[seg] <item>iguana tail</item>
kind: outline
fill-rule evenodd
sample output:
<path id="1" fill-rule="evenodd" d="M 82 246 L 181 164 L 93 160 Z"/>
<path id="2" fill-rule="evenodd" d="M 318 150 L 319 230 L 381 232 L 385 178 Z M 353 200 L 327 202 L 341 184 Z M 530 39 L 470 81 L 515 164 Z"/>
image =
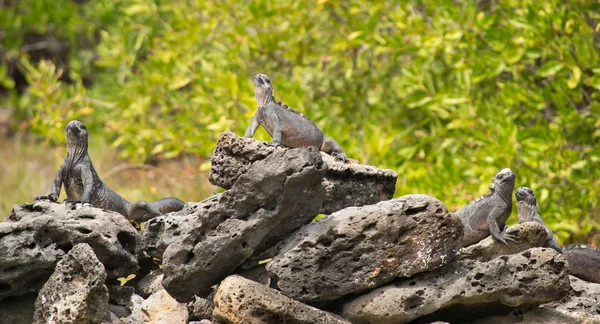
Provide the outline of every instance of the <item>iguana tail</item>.
<path id="1" fill-rule="evenodd" d="M 591 246 L 581 245 L 567 245 L 563 247 L 563 254 L 567 260 L 569 265 L 569 273 L 577 277 L 591 282 L 600 283 L 600 249 Z"/>
<path id="2" fill-rule="evenodd" d="M 179 199 L 175 198 L 164 198 L 150 203 L 151 206 L 155 208 L 163 214 L 164 214 L 181 210 L 184 207 L 185 203 Z"/>

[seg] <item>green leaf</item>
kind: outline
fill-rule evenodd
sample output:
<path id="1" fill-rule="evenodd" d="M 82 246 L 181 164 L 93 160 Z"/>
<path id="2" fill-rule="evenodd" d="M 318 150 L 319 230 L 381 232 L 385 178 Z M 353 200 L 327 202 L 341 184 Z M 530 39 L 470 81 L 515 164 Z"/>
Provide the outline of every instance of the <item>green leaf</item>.
<path id="1" fill-rule="evenodd" d="M 554 61 L 549 61 L 544 64 L 537 72 L 537 76 L 544 78 L 548 77 L 553 76 L 557 73 L 564 67 L 564 63 L 560 62 L 561 61 L 552 60 Z"/>

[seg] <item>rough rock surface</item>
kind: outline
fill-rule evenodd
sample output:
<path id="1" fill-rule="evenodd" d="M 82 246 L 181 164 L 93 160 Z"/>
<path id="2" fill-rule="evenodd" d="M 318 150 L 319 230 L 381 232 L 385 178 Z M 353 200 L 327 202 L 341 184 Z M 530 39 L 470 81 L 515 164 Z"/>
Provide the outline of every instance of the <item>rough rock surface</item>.
<path id="1" fill-rule="evenodd" d="M 314 148 L 300 148 L 302 149 L 277 150 L 264 159 L 256 162 L 238 179 L 231 189 L 213 199 L 201 204 L 193 213 L 194 218 L 189 224 L 194 227 L 185 233 L 181 233 L 178 240 L 167 247 L 163 256 L 164 274 L 163 285 L 171 295 L 182 302 L 190 300 L 194 295 L 205 296 L 212 286 L 231 273 L 250 256 L 268 247 L 281 239 L 292 231 L 309 222 L 319 213 L 324 197 L 324 190 L 321 185 L 323 174 L 323 163 L 320 153 Z M 181 211 L 169 217 L 179 217 Z"/>
<path id="2" fill-rule="evenodd" d="M 153 270 L 138 280 L 134 280 L 138 277 L 131 281 L 127 282 L 128 286 L 133 280 L 134 282 L 133 286 L 136 292 L 142 297 L 147 298 L 151 295 L 161 290 L 165 289 L 162 285 L 162 281 L 164 277 L 163 270 L 158 268 L 157 270 Z"/>
<path id="3" fill-rule="evenodd" d="M 108 303 L 108 290 L 104 283 L 107 277 L 104 267 L 97 258 L 92 248 L 87 244 L 78 244 L 58 262 L 54 272 L 39 293 L 35 303 L 34 323 L 100 323 L 106 318 Z"/>
<path id="4" fill-rule="evenodd" d="M 490 260 L 503 255 L 508 255 L 518 253 L 536 247 L 543 247 L 547 236 L 544 226 L 538 223 L 532 222 L 523 223 L 511 226 L 506 229 L 506 233 L 515 237 L 518 243 L 511 242 L 507 245 L 494 239 L 491 235 L 476 244 L 465 247 L 460 250 L 459 259 L 466 259 L 477 260 L 483 262 Z"/>
<path id="5" fill-rule="evenodd" d="M 205 319 L 212 319 L 213 317 L 214 302 L 214 298 L 218 285 L 210 295 L 205 298 L 194 296 L 194 299 L 187 304 L 188 308 L 188 312 L 190 313 L 190 319 L 202 320 Z"/>
<path id="6" fill-rule="evenodd" d="M 495 316 L 478 320 L 473 323 L 482 324 L 537 323 L 600 323 L 600 284 L 591 283 L 570 275 L 570 289 L 568 293 L 565 297 L 543 304 L 529 311 L 518 310 L 506 316 Z"/>
<path id="7" fill-rule="evenodd" d="M 123 318 L 121 322 L 125 324 L 128 323 L 134 324 L 143 323 L 158 323 L 181 324 L 187 323 L 188 319 L 188 311 L 185 304 L 180 304 L 168 294 L 164 289 L 151 295 L 148 299 L 144 300 L 139 296 L 135 295 L 132 298 L 131 314 L 128 318 Z"/>
<path id="8" fill-rule="evenodd" d="M 93 207 L 83 207 L 72 211 L 64 205 L 45 201 L 40 201 L 33 204 L 15 205 L 13 212 L 4 222 L 0 223 L 0 251 L 7 251 L 0 254 L 0 300 L 8 296 L 13 296 L 39 290 L 52 273 L 58 260 L 77 243 L 87 243 L 92 247 L 99 260 L 104 264 L 109 278 L 123 277 L 138 270 L 137 256 L 140 252 L 141 236 L 125 217 L 117 213 L 104 211 Z"/>
<path id="9" fill-rule="evenodd" d="M 368 206 L 347 208 L 302 228 L 285 241 L 281 253 L 267 264 L 267 270 L 273 275 L 273 282 L 286 296 L 303 301 L 317 301 L 332 300 L 351 293 L 356 293 L 388 283 L 398 277 L 407 277 L 420 272 L 429 271 L 452 261 L 460 247 L 463 228 L 459 218 L 448 213 L 446 206 L 437 199 L 424 195 L 407 195 L 402 197 Z"/>
<path id="10" fill-rule="evenodd" d="M 395 190 L 395 185 L 397 177 L 397 173 L 391 170 L 381 169 L 359 164 L 353 164 L 338 162 L 331 156 L 325 153 L 320 153 L 324 162 L 325 173 L 322 184 L 325 189 L 325 199 L 319 213 L 328 214 L 350 206 L 359 206 L 373 204 L 383 200 L 391 199 Z M 230 132 L 226 132 L 221 135 L 211 161 L 212 166 L 209 176 L 210 182 L 225 189 L 231 189 L 239 177 L 247 172 L 256 162 L 264 159 L 272 153 L 286 149 L 269 146 L 262 142 L 249 138 L 239 137 Z"/>
<path id="11" fill-rule="evenodd" d="M 316 324 L 327 323 L 350 323 L 345 320 L 333 314 L 309 306 L 284 296 L 280 292 L 234 274 L 221 282 L 214 299 L 215 306 L 214 313 L 215 319 L 226 323 L 257 324 L 302 323 L 312 323 Z"/>
<path id="12" fill-rule="evenodd" d="M 486 262 L 480 262 L 472 260 L 458 260 L 443 268 L 406 279 L 401 279 L 348 302 L 343 308 L 343 316 L 354 323 L 406 323 L 428 314 L 454 306 L 461 309 L 461 315 L 469 316 L 469 305 L 488 305 L 499 304 L 514 307 L 522 305 L 540 304 L 563 296 L 569 290 L 568 268 L 566 260 L 552 249 L 544 248 L 533 248 L 518 254 L 501 256 Z"/>

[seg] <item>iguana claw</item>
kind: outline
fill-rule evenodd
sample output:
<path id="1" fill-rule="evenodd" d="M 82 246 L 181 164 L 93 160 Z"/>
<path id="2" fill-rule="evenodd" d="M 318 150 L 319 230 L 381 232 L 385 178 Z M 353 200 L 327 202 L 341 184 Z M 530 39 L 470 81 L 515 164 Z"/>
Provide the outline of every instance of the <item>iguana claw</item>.
<path id="1" fill-rule="evenodd" d="M 52 202 L 57 202 L 58 199 L 57 198 L 54 194 L 50 194 L 46 196 L 35 196 L 34 199 L 34 203 L 35 201 L 44 200 L 50 200 Z"/>
<path id="2" fill-rule="evenodd" d="M 515 236 L 511 234 L 505 233 L 507 232 L 502 232 L 496 239 L 501 242 L 508 246 L 509 246 L 508 242 L 506 241 L 510 241 L 516 244 L 519 244 L 518 238 Z"/>
<path id="3" fill-rule="evenodd" d="M 282 145 L 281 144 L 276 142 L 266 142 L 264 143 L 268 146 L 274 147 L 278 147 Z"/>

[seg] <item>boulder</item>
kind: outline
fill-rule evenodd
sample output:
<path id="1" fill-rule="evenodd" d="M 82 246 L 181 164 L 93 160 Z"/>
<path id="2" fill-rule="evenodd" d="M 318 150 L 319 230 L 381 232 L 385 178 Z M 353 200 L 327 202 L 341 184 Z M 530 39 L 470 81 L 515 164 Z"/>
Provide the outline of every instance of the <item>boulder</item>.
<path id="1" fill-rule="evenodd" d="M 484 318 L 476 321 L 473 323 L 482 324 L 537 323 L 541 324 L 550 323 L 600 323 L 600 284 L 589 282 L 570 276 L 570 289 L 567 294 L 562 298 L 546 303 L 527 311 L 517 310 L 506 316 L 496 316 Z"/>
<path id="2" fill-rule="evenodd" d="M 460 249 L 460 254 L 458 259 L 467 259 L 485 262 L 503 255 L 515 254 L 536 247 L 543 247 L 547 238 L 547 234 L 543 225 L 535 222 L 527 222 L 507 227 L 506 232 L 514 236 L 517 242 L 511 242 L 507 245 L 494 239 L 491 235 L 477 243 Z"/>
<path id="3" fill-rule="evenodd" d="M 446 264 L 454 259 L 460 247 L 463 230 L 462 224 L 459 218 L 448 213 L 446 206 L 437 199 L 424 195 L 407 195 L 402 197 L 368 206 L 347 208 L 328 216 L 297 231 L 284 242 L 281 252 L 267 264 L 267 270 L 272 274 L 272 285 L 276 285 L 286 296 L 302 301 L 320 301 L 333 300 L 348 294 L 357 293 L 389 283 L 398 277 L 408 277 L 420 272 L 430 271 Z"/>
<path id="4" fill-rule="evenodd" d="M 141 236 L 125 217 L 117 213 L 90 207 L 82 207 L 73 211 L 64 204 L 52 203 L 48 201 L 39 201 L 33 204 L 15 205 L 12 213 L 4 222 L 0 223 L 0 251 L 7 251 L 0 254 L 0 300 L 9 296 L 19 295 L 32 291 L 38 291 L 52 273 L 58 260 L 76 244 L 85 243 L 92 247 L 96 256 L 104 265 L 109 278 L 119 278 L 135 272 L 138 268 L 137 257 L 141 250 L 142 241 Z"/>
<path id="5" fill-rule="evenodd" d="M 155 323 L 184 324 L 188 323 L 188 311 L 186 305 L 179 303 L 174 299 L 164 290 L 160 290 L 149 297 L 148 299 L 144 300 L 135 294 L 132 298 L 131 305 L 131 315 L 121 320 L 122 324 Z"/>
<path id="6" fill-rule="evenodd" d="M 4 324 L 14 324 L 31 323 L 33 322 L 34 304 L 37 297 L 37 293 L 29 293 L 27 294 L 10 298 L 0 301 L 0 322 Z"/>
<path id="7" fill-rule="evenodd" d="M 154 293 L 165 289 L 162 285 L 162 281 L 164 277 L 163 270 L 158 268 L 157 270 L 153 270 L 148 273 L 144 275 L 142 273 L 141 278 L 137 277 L 127 282 L 126 285 L 132 285 L 135 289 L 136 293 L 145 298 L 147 298 Z"/>
<path id="8" fill-rule="evenodd" d="M 440 317 L 430 316 L 422 322 L 429 322 L 440 319 L 455 322 L 471 321 L 485 314 L 490 314 L 500 306 L 513 307 L 524 305 L 538 305 L 564 296 L 569 289 L 568 266 L 563 256 L 548 248 L 533 248 L 518 254 L 500 256 L 488 261 L 466 260 L 458 260 L 442 268 L 406 279 L 399 279 L 394 282 L 348 302 L 343 307 L 343 317 L 355 323 L 406 323 L 441 310 L 445 311 Z"/>
<path id="9" fill-rule="evenodd" d="M 97 258 L 92 248 L 87 244 L 77 244 L 57 263 L 55 271 L 41 289 L 35 302 L 34 323 L 101 323 L 107 315 L 108 303 L 108 290 L 104 283 L 107 277 L 104 267 Z"/>
<path id="10" fill-rule="evenodd" d="M 304 323 L 324 324 L 329 323 L 334 324 L 351 323 L 335 315 L 298 302 L 283 295 L 278 291 L 236 275 L 228 277 L 220 283 L 214 299 L 215 308 L 213 314 L 215 319 L 224 323 L 255 324 Z"/>
<path id="11" fill-rule="evenodd" d="M 397 178 L 397 173 L 391 170 L 377 168 L 356 163 L 344 163 L 337 161 L 331 156 L 321 151 L 325 172 L 322 182 L 325 192 L 324 200 L 319 213 L 324 214 L 329 214 L 347 207 L 369 205 L 384 200 L 391 199 L 395 191 L 395 186 Z M 213 184 L 226 189 L 232 188 L 239 177 L 247 172 L 253 164 L 264 159 L 273 153 L 285 149 L 281 147 L 276 148 L 254 139 L 239 137 L 230 132 L 226 132 L 221 135 L 211 160 L 211 168 L 208 180 Z"/>
<path id="12" fill-rule="evenodd" d="M 190 300 L 194 295 L 205 296 L 210 292 L 210 288 L 231 273 L 250 256 L 267 248 L 301 226 L 308 223 L 319 213 L 324 197 L 324 191 L 321 185 L 323 174 L 323 162 L 320 154 L 315 148 L 303 148 L 299 149 L 281 149 L 274 152 L 264 159 L 257 161 L 242 175 L 238 179 L 231 189 L 205 203 L 200 204 L 190 215 L 189 230 L 181 233 L 177 240 L 168 246 L 163 255 L 164 276 L 163 285 L 172 296 L 182 302 Z M 170 217 L 181 217 L 182 211 L 168 215 Z M 189 212 L 189 208 L 182 212 Z"/>

